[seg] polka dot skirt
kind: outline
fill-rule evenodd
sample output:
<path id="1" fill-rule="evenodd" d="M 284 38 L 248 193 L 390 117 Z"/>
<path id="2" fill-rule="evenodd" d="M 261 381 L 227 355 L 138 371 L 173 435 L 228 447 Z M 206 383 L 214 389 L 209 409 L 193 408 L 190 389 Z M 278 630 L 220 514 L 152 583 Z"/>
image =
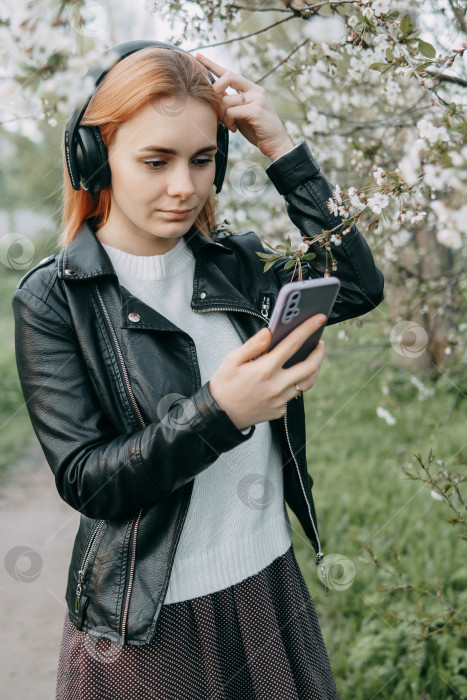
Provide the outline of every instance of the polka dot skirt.
<path id="1" fill-rule="evenodd" d="M 153 641 L 144 647 L 119 646 L 102 638 L 96 640 L 74 626 L 66 613 L 57 676 L 57 700 L 336 700 L 338 696 L 313 603 L 291 547 L 260 572 L 235 585 L 212 594 L 163 606 Z"/>

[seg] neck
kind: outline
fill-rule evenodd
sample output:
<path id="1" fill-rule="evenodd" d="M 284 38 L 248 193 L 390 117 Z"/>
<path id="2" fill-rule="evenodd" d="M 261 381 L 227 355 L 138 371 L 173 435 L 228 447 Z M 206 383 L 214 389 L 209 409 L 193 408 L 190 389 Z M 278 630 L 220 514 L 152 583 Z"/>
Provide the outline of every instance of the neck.
<path id="1" fill-rule="evenodd" d="M 96 236 L 100 242 L 108 245 L 130 254 L 143 256 L 160 255 L 167 253 L 176 246 L 181 236 L 181 235 L 164 238 L 150 235 L 146 238 L 133 235 L 128 236 L 128 231 L 120 231 L 117 227 L 113 226 L 109 216 L 109 220 L 102 226 L 96 230 Z"/>

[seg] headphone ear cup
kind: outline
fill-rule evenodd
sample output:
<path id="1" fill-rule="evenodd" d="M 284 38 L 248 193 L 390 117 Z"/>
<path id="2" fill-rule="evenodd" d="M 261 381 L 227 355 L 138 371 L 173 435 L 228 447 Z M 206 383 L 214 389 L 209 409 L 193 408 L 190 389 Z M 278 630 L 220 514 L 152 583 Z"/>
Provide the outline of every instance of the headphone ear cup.
<path id="1" fill-rule="evenodd" d="M 80 126 L 77 131 L 76 148 L 76 161 L 78 168 L 80 177 L 86 189 L 93 192 L 106 188 L 110 185 L 111 177 L 111 172 L 108 163 L 108 153 L 98 126 Z"/>

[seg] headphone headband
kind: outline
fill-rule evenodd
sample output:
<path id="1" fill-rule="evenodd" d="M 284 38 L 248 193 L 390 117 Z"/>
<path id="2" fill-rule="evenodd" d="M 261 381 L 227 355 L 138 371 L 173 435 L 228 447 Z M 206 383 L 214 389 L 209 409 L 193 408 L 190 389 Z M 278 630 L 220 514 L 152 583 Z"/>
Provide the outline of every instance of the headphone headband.
<path id="1" fill-rule="evenodd" d="M 94 84 L 93 88 L 84 105 L 75 109 L 65 127 L 64 144 L 67 168 L 72 187 L 76 190 L 84 189 L 89 191 L 92 201 L 94 202 L 93 192 L 106 188 L 110 183 L 110 171 L 107 158 L 107 151 L 97 126 L 81 126 L 80 122 L 99 84 L 111 69 L 119 62 L 131 54 L 148 47 L 156 47 L 180 51 L 189 55 L 188 51 L 166 42 L 146 40 L 136 40 L 120 44 L 107 51 L 105 55 L 112 55 L 117 56 L 108 68 L 93 66 L 87 72 L 83 80 L 92 77 Z M 216 194 L 220 192 L 224 180 L 227 163 L 228 149 L 228 130 L 223 123 L 218 122 L 216 162 L 216 173 L 214 183 L 216 187 Z M 212 73 L 208 71 L 208 76 L 212 84 L 216 80 Z M 203 66 L 204 71 L 208 70 Z"/>

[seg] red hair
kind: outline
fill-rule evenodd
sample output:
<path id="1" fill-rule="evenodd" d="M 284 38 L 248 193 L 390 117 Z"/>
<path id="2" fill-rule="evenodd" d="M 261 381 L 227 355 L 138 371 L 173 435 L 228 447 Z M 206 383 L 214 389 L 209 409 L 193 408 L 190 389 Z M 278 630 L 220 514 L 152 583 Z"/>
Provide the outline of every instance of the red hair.
<path id="1" fill-rule="evenodd" d="M 181 51 L 169 50 L 159 47 L 147 47 L 136 52 L 115 64 L 98 86 L 80 122 L 84 125 L 98 125 L 106 147 L 112 136 L 120 125 L 133 117 L 148 104 L 163 97 L 181 97 L 190 96 L 202 100 L 212 107 L 219 122 L 221 96 L 216 93 L 205 69 L 194 57 Z M 62 231 L 59 242 L 62 248 L 71 242 L 87 219 L 96 218 L 98 228 L 107 219 L 111 200 L 109 187 L 95 193 L 95 205 L 91 200 L 89 192 L 82 190 L 74 190 L 70 181 L 66 165 L 65 150 L 63 146 L 62 153 L 63 181 L 63 204 Z M 215 224 L 217 197 L 213 189 L 194 223 L 203 236 L 208 237 Z"/>

